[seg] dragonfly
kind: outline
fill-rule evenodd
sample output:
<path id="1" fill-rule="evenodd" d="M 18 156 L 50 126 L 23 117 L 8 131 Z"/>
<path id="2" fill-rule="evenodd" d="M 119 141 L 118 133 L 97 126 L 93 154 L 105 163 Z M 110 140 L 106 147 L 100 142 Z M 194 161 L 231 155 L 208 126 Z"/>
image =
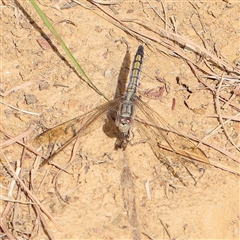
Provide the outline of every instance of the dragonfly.
<path id="1" fill-rule="evenodd" d="M 111 117 L 115 119 L 115 125 L 118 131 L 116 135 L 117 140 L 115 146 L 116 149 L 120 148 L 124 151 L 131 141 L 130 138 L 133 127 L 136 128 L 141 138 L 146 140 L 156 157 L 170 169 L 173 174 L 175 174 L 167 157 L 163 150 L 166 150 L 173 153 L 177 159 L 182 158 L 186 159 L 189 161 L 198 161 L 209 164 L 209 162 L 203 151 L 194 144 L 189 138 L 172 127 L 152 108 L 137 95 L 137 91 L 139 84 L 144 54 L 144 49 L 141 44 L 138 48 L 133 61 L 128 84 L 125 92 L 123 96 L 114 99 L 101 105 L 82 115 L 76 117 L 70 120 L 60 124 L 44 132 L 36 137 L 34 142 L 41 145 L 47 143 L 50 145 L 58 144 L 57 149 L 49 154 L 42 163 L 41 166 L 47 163 L 51 163 L 52 159 L 75 139 L 89 133 L 94 128 L 100 127 L 102 123 L 100 120 L 110 112 L 114 112 L 116 115 Z"/>

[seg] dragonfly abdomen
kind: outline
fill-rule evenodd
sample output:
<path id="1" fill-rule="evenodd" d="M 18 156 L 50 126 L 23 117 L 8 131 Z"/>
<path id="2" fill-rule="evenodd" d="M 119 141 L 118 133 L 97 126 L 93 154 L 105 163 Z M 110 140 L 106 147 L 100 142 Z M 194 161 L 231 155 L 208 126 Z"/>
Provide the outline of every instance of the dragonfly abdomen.
<path id="1" fill-rule="evenodd" d="M 129 81 L 126 92 L 125 92 L 122 103 L 120 105 L 116 120 L 116 125 L 121 133 L 122 133 L 124 138 L 128 138 L 130 128 L 132 128 L 134 122 L 135 104 L 136 95 L 135 94 L 137 90 L 139 83 L 140 74 L 142 65 L 142 61 L 144 53 L 143 51 L 143 47 L 144 46 L 140 45 L 137 51 L 133 62 Z"/>
<path id="2" fill-rule="evenodd" d="M 129 81 L 126 92 L 127 96 L 127 99 L 130 100 L 133 94 L 135 94 L 137 90 L 138 84 L 139 86 L 140 74 L 142 65 L 143 55 L 144 57 L 143 47 L 144 46 L 140 45 L 136 53 L 132 66 L 131 73 Z"/>

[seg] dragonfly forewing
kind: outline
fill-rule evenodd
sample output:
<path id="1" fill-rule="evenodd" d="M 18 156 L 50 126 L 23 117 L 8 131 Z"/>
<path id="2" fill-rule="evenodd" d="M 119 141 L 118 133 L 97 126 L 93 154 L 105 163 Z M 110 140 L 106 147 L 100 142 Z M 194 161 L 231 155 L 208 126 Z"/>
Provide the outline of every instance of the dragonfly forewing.
<path id="1" fill-rule="evenodd" d="M 36 146 L 50 146 L 57 145 L 57 149 L 54 150 L 54 152 L 48 153 L 47 160 L 43 162 L 45 163 L 51 159 L 55 156 L 75 139 L 80 136 L 83 136 L 103 125 L 103 121 L 101 121 L 103 117 L 108 111 L 116 109 L 119 105 L 120 99 L 115 99 L 95 108 L 89 112 L 80 116 L 74 118 L 68 121 L 58 125 L 44 132 L 36 137 L 33 144 Z"/>

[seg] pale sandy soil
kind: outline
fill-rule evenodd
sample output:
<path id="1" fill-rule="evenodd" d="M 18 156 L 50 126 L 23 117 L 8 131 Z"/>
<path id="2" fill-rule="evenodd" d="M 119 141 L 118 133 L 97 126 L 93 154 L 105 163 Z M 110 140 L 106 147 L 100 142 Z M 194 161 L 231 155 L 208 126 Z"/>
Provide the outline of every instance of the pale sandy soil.
<path id="1" fill-rule="evenodd" d="M 32 181 L 34 189 L 31 190 L 56 221 L 62 232 L 43 214 L 46 223 L 55 239 L 133 239 L 133 224 L 129 219 L 121 176 L 123 167 L 123 158 L 127 157 L 130 163 L 135 193 L 137 220 L 137 229 L 142 239 L 239 239 L 239 176 L 211 165 L 203 165 L 197 162 L 188 166 L 197 181 L 195 185 L 190 175 L 178 165 L 177 155 L 166 155 L 187 186 L 183 185 L 155 156 L 146 143 L 140 143 L 127 147 L 126 157 L 119 151 L 114 150 L 115 139 L 104 131 L 104 118 L 97 129 L 92 129 L 85 135 L 79 138 L 79 145 L 73 164 L 54 181 L 58 169 L 49 165 L 39 169 L 31 179 L 35 155 L 29 151 L 23 152 L 23 147 L 16 143 L 4 148 L 2 152 L 14 169 L 24 154 L 21 176 L 27 186 Z M 28 1 L 20 1 L 21 6 L 33 18 L 31 23 L 25 14 L 12 1 L 5 1 L 1 5 L 2 36 L 1 85 L 2 101 L 22 110 L 40 114 L 39 116 L 21 112 L 1 103 L 1 130 L 13 137 L 33 126 L 35 130 L 28 136 L 27 143 L 31 144 L 32 139 L 42 131 L 41 125 L 49 128 L 82 114 L 107 102 L 78 77 L 71 67 L 61 57 L 67 57 L 54 37 L 49 31 Z M 238 160 L 240 155 L 221 128 L 209 136 L 210 132 L 218 126 L 216 94 L 198 81 L 187 62 L 162 46 L 152 42 L 152 46 L 144 44 L 145 53 L 139 92 L 142 93 L 149 89 L 157 90 L 164 85 L 155 78 L 165 79 L 167 88 L 162 95 L 156 98 L 141 96 L 143 100 L 152 107 L 168 122 L 183 133 L 202 139 L 207 136 L 205 141 L 229 152 Z M 118 19 L 132 20 L 128 24 L 134 28 L 134 20 L 140 20 L 150 26 L 157 26 L 182 35 L 203 47 L 228 63 L 231 67 L 239 67 L 240 62 L 239 37 L 240 27 L 239 1 L 150 1 L 124 1 L 116 5 L 101 5 Z M 129 44 L 131 62 L 138 46 L 142 42 L 131 36 L 107 20 L 105 15 L 97 8 L 91 9 L 92 5 L 88 2 L 80 1 L 83 5 L 61 10 L 66 1 L 38 1 L 39 5 L 54 25 L 81 66 L 94 83 L 109 99 L 113 98 L 120 72 L 126 53 L 126 45 L 120 41 L 123 37 Z M 32 208 L 24 204 L 14 204 L 4 217 L 5 226 L 18 239 L 44 239 L 49 238 Z M 231 117 L 239 113 L 240 101 L 239 86 L 239 73 L 219 68 L 204 55 L 196 56 L 187 46 L 183 52 L 196 61 L 202 68 L 207 69 L 205 62 L 218 75 L 238 76 L 238 82 L 234 80 L 224 81 L 220 92 L 221 96 L 230 101 L 225 105 L 220 101 L 221 115 Z M 239 171 L 239 164 L 228 155 L 215 151 L 210 147 L 200 145 L 209 159 Z M 3 166 L 8 166 L 1 155 L 1 196 L 7 197 L 11 176 Z M 226 125 L 226 129 L 233 142 L 239 147 L 240 125 L 238 120 L 232 120 Z M 64 167 L 69 160 L 73 146 L 72 143 L 53 161 Z M 208 74 L 201 73 L 200 77 L 216 91 L 221 80 L 203 78 Z M 18 194 L 16 185 L 13 189 L 12 198 L 28 201 L 21 189 Z M 0 200 L 0 211 L 6 209 L 8 201 Z M 51 47 L 41 35 L 43 31 L 53 43 Z M 148 181 L 152 198 L 147 195 L 145 186 Z M 0 236 L 4 239 L 8 239 L 3 230 Z M 1 141 L 7 141 L 7 137 L 1 134 Z M 20 88 L 7 94 L 13 87 Z M 168 19 L 165 27 L 163 19 Z M 67 203 L 60 199 L 59 195 L 67 201 Z M 173 98 L 176 102 L 173 110 Z M 34 226 L 39 226 L 37 232 Z"/>

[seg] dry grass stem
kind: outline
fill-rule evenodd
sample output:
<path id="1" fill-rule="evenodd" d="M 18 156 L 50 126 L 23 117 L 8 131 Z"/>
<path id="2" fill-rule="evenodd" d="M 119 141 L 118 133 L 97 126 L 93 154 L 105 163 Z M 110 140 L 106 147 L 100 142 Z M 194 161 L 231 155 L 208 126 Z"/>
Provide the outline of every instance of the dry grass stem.
<path id="1" fill-rule="evenodd" d="M 219 95 L 221 87 L 222 87 L 223 80 L 222 78 L 219 84 L 219 86 L 216 93 L 216 108 L 218 116 L 219 116 L 219 120 L 221 124 L 221 126 L 225 133 L 228 139 L 235 148 L 239 151 L 240 151 L 240 149 L 234 142 L 230 136 L 228 132 L 225 127 L 225 123 L 223 121 L 223 117 L 222 119 L 221 113 L 219 99 Z"/>
<path id="2" fill-rule="evenodd" d="M 32 201 L 38 205 L 42 212 L 44 212 L 46 216 L 50 219 L 58 230 L 59 231 L 61 231 L 61 229 L 56 222 L 52 216 L 47 210 L 40 202 L 36 196 L 32 193 L 20 178 L 16 175 L 14 170 L 11 165 L 8 161 L 4 154 L 2 154 L 2 160 L 4 159 L 7 164 L 8 167 L 14 177 L 19 183 L 24 190 L 25 190 L 28 195 L 28 196 Z"/>
<path id="3" fill-rule="evenodd" d="M 39 116 L 42 115 L 37 113 L 31 112 L 17 108 L 1 100 L 0 99 L 0 103 L 1 103 L 13 109 L 24 113 L 34 115 Z"/>

